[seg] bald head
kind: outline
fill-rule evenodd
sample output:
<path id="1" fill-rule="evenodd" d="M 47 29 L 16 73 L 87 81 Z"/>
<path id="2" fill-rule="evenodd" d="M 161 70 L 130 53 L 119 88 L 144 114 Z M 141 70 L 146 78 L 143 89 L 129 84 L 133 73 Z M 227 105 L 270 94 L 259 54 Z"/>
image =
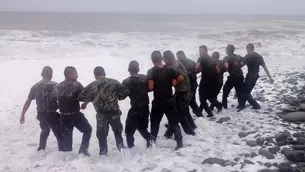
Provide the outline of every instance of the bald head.
<path id="1" fill-rule="evenodd" d="M 71 66 L 67 66 L 64 71 L 65 78 L 68 80 L 71 80 L 76 81 L 78 77 L 77 71 L 75 67 Z"/>
<path id="2" fill-rule="evenodd" d="M 226 49 L 227 56 L 228 55 L 233 55 L 235 50 L 235 47 L 233 45 L 229 44 Z"/>
<path id="3" fill-rule="evenodd" d="M 165 64 L 170 65 L 174 64 L 175 60 L 175 55 L 171 52 L 173 51 L 168 50 L 164 52 L 163 55 L 163 59 L 165 63 Z"/>
<path id="4" fill-rule="evenodd" d="M 42 69 L 41 76 L 45 79 L 51 80 L 53 76 L 53 71 L 51 67 L 50 66 L 46 66 Z"/>

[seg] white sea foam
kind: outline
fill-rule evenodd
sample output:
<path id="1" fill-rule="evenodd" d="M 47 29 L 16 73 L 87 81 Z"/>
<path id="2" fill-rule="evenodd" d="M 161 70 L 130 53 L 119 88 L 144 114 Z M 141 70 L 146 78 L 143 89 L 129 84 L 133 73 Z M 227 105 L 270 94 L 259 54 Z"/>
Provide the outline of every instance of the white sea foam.
<path id="1" fill-rule="evenodd" d="M 241 165 L 222 167 L 218 165 L 211 165 L 201 164 L 203 160 L 209 157 L 217 157 L 232 161 L 246 153 L 257 152 L 260 147 L 250 148 L 238 136 L 238 132 L 256 130 L 264 136 L 272 135 L 285 128 L 277 124 L 281 123 L 267 116 L 273 116 L 275 110 L 267 114 L 262 114 L 269 108 L 274 108 L 274 104 L 262 104 L 263 110 L 255 111 L 248 109 L 241 113 L 237 113 L 233 107 L 216 116 L 218 118 L 228 116 L 232 119 L 228 124 L 221 124 L 205 119 L 196 119 L 197 128 L 195 137 L 184 135 L 185 148 L 173 153 L 175 142 L 162 137 L 165 127 L 166 120 L 163 120 L 160 130 L 160 137 L 155 148 L 145 149 L 144 140 L 136 133 L 136 147 L 121 154 L 116 149 L 112 132 L 109 133 L 109 157 L 98 157 L 98 144 L 95 136 L 96 128 L 95 113 L 91 104 L 84 112 L 93 127 L 93 132 L 90 147 L 91 158 L 76 155 L 80 145 L 81 135 L 76 129 L 74 133 L 74 151 L 69 153 L 57 152 L 55 137 L 50 133 L 46 152 L 36 152 L 40 129 L 36 117 L 34 102 L 26 115 L 26 122 L 23 126 L 19 124 L 19 116 L 24 102 L 31 86 L 40 79 L 41 68 L 47 64 L 54 68 L 54 81 L 63 81 L 63 70 L 68 64 L 76 67 L 79 73 L 79 81 L 85 85 L 93 80 L 92 69 L 99 64 L 104 67 L 108 76 L 115 78 L 121 81 L 128 76 L 127 67 L 129 61 L 134 59 L 139 61 L 141 65 L 141 72 L 145 73 L 152 65 L 150 61 L 150 53 L 155 50 L 163 51 L 169 49 L 173 51 L 184 50 L 189 57 L 196 60 L 198 45 L 206 44 L 213 51 L 218 50 L 224 57 L 224 48 L 228 43 L 236 44 L 238 54 L 245 55 L 245 45 L 250 42 L 260 43 L 262 47 L 257 47 L 257 51 L 262 54 L 277 82 L 273 85 L 259 81 L 258 85 L 267 92 L 272 92 L 270 96 L 264 95 L 268 100 L 276 100 L 276 92 L 270 90 L 274 88 L 281 89 L 281 80 L 286 79 L 281 75 L 289 70 L 299 70 L 304 64 L 305 45 L 304 40 L 305 36 L 304 31 L 291 31 L 283 29 L 258 29 L 246 30 L 252 25 L 245 25 L 233 30 L 221 29 L 209 32 L 171 33 L 144 33 L 140 32 L 122 33 L 72 33 L 71 32 L 0 30 L 0 76 L 1 80 L 0 93 L 1 97 L 0 102 L 0 171 L 7 172 L 28 172 L 87 171 L 106 172 L 119 171 L 123 172 L 152 171 L 165 171 L 182 172 L 195 170 L 200 171 L 212 171 L 216 172 L 239 170 Z M 251 172 L 263 168 L 256 162 L 281 162 L 285 159 L 279 153 L 274 161 L 268 160 L 260 156 L 254 158 L 255 165 L 246 165 L 242 170 Z M 125 100 L 119 103 L 123 112 L 122 120 L 124 123 L 129 107 L 129 101 Z M 232 99 L 232 95 L 229 100 L 231 104 L 236 104 L 237 100 Z M 254 138 L 251 134 L 248 138 Z"/>

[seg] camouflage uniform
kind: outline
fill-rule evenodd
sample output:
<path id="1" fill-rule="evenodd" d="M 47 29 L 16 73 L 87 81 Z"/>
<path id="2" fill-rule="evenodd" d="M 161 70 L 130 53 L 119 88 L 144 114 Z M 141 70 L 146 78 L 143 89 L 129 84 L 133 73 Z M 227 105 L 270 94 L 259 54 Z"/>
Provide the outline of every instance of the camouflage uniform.
<path id="1" fill-rule="evenodd" d="M 115 136 L 117 147 L 120 151 L 124 147 L 123 140 L 121 135 L 123 128 L 122 124 L 120 119 L 121 113 L 119 106 L 118 101 L 124 99 L 128 96 L 129 92 L 128 88 L 123 85 L 116 80 L 108 78 L 102 78 L 104 79 L 99 79 L 91 83 L 87 86 L 84 89 L 79 95 L 78 98 L 80 101 L 87 102 L 93 102 L 94 107 L 97 113 L 96 115 L 97 121 L 97 137 L 99 141 L 100 151 L 100 155 L 106 154 L 108 152 L 107 139 L 108 134 L 109 130 L 109 125 L 111 126 Z"/>
<path id="2" fill-rule="evenodd" d="M 56 100 L 51 96 L 54 89 L 57 83 L 50 81 L 42 80 L 34 85 L 30 90 L 30 92 L 28 96 L 28 99 L 32 100 L 36 99 L 37 109 L 37 118 L 40 122 L 41 132 L 40 137 L 40 141 L 38 150 L 43 150 L 46 148 L 47 140 L 48 137 L 50 132 L 50 128 L 51 128 L 57 140 L 59 149 L 61 152 L 62 147 L 61 146 L 61 138 L 60 127 L 59 114 L 56 112 L 58 108 Z"/>
<path id="3" fill-rule="evenodd" d="M 192 99 L 192 95 L 190 83 L 187 70 L 186 69 L 181 62 L 177 61 L 177 63 L 171 66 L 174 69 L 180 74 L 184 77 L 184 82 L 180 84 L 175 87 L 175 100 L 176 108 L 179 114 L 180 118 L 180 122 L 186 134 L 195 135 L 194 130 L 196 126 L 192 117 L 189 111 L 189 107 L 191 99 Z M 170 129 L 168 129 L 165 134 L 166 137 L 171 137 L 173 133 Z"/>
<path id="4" fill-rule="evenodd" d="M 235 88 L 238 99 L 239 104 L 241 105 L 243 101 L 243 97 L 242 92 L 244 79 L 241 63 L 242 62 L 244 61 L 243 57 L 242 57 L 238 55 L 234 54 L 230 56 L 226 56 L 223 60 L 224 63 L 228 63 L 229 64 L 229 68 L 228 71 L 230 75 L 231 76 L 228 76 L 224 86 L 223 89 L 223 96 L 222 103 L 225 108 L 227 108 L 227 97 L 228 97 L 230 92 L 233 87 Z"/>
<path id="5" fill-rule="evenodd" d="M 131 107 L 128 113 L 126 120 L 125 131 L 127 142 L 128 147 L 130 148 L 134 147 L 134 134 L 137 129 L 142 136 L 147 142 L 147 147 L 149 147 L 150 146 L 151 136 L 147 129 L 148 129 L 149 108 L 148 85 L 147 76 L 145 75 L 140 74 L 137 76 L 131 76 L 124 80 L 122 83 L 124 85 L 130 90 L 130 94 L 129 95 Z"/>
<path id="6" fill-rule="evenodd" d="M 88 150 L 90 140 L 92 131 L 92 128 L 88 121 L 85 117 L 84 114 L 80 112 L 80 107 L 78 99 L 77 99 L 79 94 L 83 88 L 82 84 L 76 81 L 71 81 L 65 80 L 57 85 L 54 91 L 54 96 L 57 98 L 59 107 L 62 125 L 63 143 L 64 151 L 72 151 L 73 137 L 73 130 L 75 126 L 79 131 L 83 133 L 82 142 L 78 153 L 82 153 L 86 154 Z"/>
<path id="7" fill-rule="evenodd" d="M 190 82 L 191 87 L 191 91 L 193 95 L 191 100 L 190 102 L 190 106 L 192 109 L 194 114 L 196 114 L 196 116 L 201 117 L 203 116 L 196 101 L 196 92 L 198 85 L 197 80 L 196 67 L 196 63 L 190 59 L 186 58 L 180 61 L 184 66 L 187 69 Z"/>

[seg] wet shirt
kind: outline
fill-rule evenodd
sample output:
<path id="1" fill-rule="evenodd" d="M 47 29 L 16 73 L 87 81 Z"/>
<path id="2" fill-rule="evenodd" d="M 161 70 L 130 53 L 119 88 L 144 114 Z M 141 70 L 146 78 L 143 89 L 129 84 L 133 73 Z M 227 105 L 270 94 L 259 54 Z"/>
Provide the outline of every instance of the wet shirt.
<path id="1" fill-rule="evenodd" d="M 222 60 L 216 59 L 216 61 L 215 59 L 216 63 L 218 66 L 220 70 L 220 73 L 217 73 L 216 76 L 218 81 L 223 81 L 223 76 L 225 72 L 224 62 Z"/>
<path id="2" fill-rule="evenodd" d="M 192 60 L 187 58 L 184 59 L 179 61 L 184 65 L 184 66 L 188 72 L 188 76 L 189 76 L 190 83 L 197 83 L 196 67 L 196 63 Z"/>
<path id="3" fill-rule="evenodd" d="M 119 107 L 118 101 L 121 100 L 125 99 L 129 94 L 129 89 L 118 81 L 110 78 L 105 78 L 101 79 L 98 79 L 94 81 L 84 88 L 82 92 L 79 94 L 78 99 L 79 100 L 83 102 L 92 102 L 95 109 L 98 114 L 109 113 L 111 113 L 116 112 L 120 110 Z"/>
<path id="4" fill-rule="evenodd" d="M 83 87 L 83 85 L 77 81 L 63 81 L 56 86 L 54 91 L 54 95 L 57 99 L 59 107 L 60 112 L 63 113 L 71 113 L 78 112 L 80 109 L 78 98 L 79 93 L 82 91 Z"/>
<path id="5" fill-rule="evenodd" d="M 168 67 L 172 67 L 174 69 L 180 74 L 184 77 L 184 79 L 183 83 L 180 84 L 176 86 L 175 87 L 176 92 L 186 92 L 191 91 L 190 83 L 188 73 L 186 69 L 182 63 L 178 61 L 177 62 L 177 63 L 172 66 L 166 66 Z"/>
<path id="6" fill-rule="evenodd" d="M 248 68 L 248 73 L 259 73 L 259 67 L 265 65 L 265 64 L 264 60 L 262 56 L 255 52 L 256 53 L 251 54 L 247 54 L 244 58 L 246 64 Z"/>
<path id="7" fill-rule="evenodd" d="M 216 74 L 215 69 L 216 63 L 215 59 L 212 58 L 208 55 L 203 55 L 205 56 L 200 56 L 197 61 L 197 63 L 199 63 L 202 69 L 201 75 L 203 79 L 208 78 L 208 79 L 211 78 L 215 77 Z"/>
<path id="8" fill-rule="evenodd" d="M 52 96 L 52 93 L 57 83 L 52 81 L 47 81 L 41 80 L 43 81 L 40 81 L 33 86 L 31 87 L 30 92 L 28 96 L 28 99 L 32 100 L 36 100 L 37 110 L 39 112 L 56 112 L 56 111 L 58 108 L 57 104 L 57 100 Z"/>
<path id="9" fill-rule="evenodd" d="M 242 62 L 244 62 L 244 58 L 238 55 L 234 54 L 232 56 L 228 56 L 224 57 L 223 61 L 224 63 L 228 63 L 229 64 L 229 68 L 228 73 L 229 71 L 230 76 L 242 76 L 243 74 L 241 63 Z"/>
<path id="10" fill-rule="evenodd" d="M 161 68 L 155 66 L 149 70 L 148 69 L 147 75 L 147 79 L 149 80 L 153 80 L 154 82 L 154 102 L 162 103 L 163 102 L 167 102 L 165 101 L 170 100 L 173 98 L 172 83 L 173 79 L 175 79 L 180 75 L 177 71 L 172 68 L 164 66 L 165 67 Z"/>
<path id="11" fill-rule="evenodd" d="M 124 80 L 123 80 L 122 84 L 126 86 L 130 91 L 129 95 L 131 107 L 145 107 L 149 105 L 148 88 L 148 83 L 147 76 L 145 75 L 140 74 L 136 77 L 137 76 L 131 76 Z"/>

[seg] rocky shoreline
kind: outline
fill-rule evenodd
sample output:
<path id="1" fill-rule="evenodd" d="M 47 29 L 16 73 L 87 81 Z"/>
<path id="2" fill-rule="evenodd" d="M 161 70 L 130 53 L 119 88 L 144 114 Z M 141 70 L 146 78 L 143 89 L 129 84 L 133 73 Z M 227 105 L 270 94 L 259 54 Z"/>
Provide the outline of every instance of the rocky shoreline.
<path id="1" fill-rule="evenodd" d="M 285 79 L 271 91 L 277 92 L 276 99 L 269 101 L 263 94 L 271 95 L 269 93 L 265 93 L 265 91 L 262 87 L 254 92 L 254 97 L 262 103 L 267 102 L 275 107 L 270 107 L 263 112 L 265 115 L 269 114 L 268 119 L 272 119 L 270 123 L 273 121 L 280 121 L 279 125 L 281 125 L 286 130 L 276 132 L 276 134 L 265 134 L 269 132 L 262 133 L 256 130 L 250 131 L 243 131 L 238 133 L 239 138 L 246 143 L 247 146 L 257 148 L 255 152 L 243 154 L 232 160 L 227 160 L 216 157 L 211 157 L 204 160 L 201 164 L 217 164 L 225 167 L 230 166 L 241 165 L 240 171 L 247 171 L 243 168 L 248 165 L 259 164 L 261 168 L 260 172 L 305 172 L 305 128 L 303 124 L 305 121 L 305 72 L 291 72 L 285 74 Z M 280 155 L 285 158 L 285 161 L 281 163 L 271 162 L 276 159 L 276 155 Z M 221 123 L 230 123 L 230 117 L 223 117 L 216 122 Z M 262 162 L 254 159 L 259 156 L 267 160 L 267 162 Z M 267 78 L 263 78 L 261 80 L 263 81 Z M 251 124 L 250 120 L 247 124 Z M 239 172 L 237 171 L 230 171 L 233 172 Z"/>

